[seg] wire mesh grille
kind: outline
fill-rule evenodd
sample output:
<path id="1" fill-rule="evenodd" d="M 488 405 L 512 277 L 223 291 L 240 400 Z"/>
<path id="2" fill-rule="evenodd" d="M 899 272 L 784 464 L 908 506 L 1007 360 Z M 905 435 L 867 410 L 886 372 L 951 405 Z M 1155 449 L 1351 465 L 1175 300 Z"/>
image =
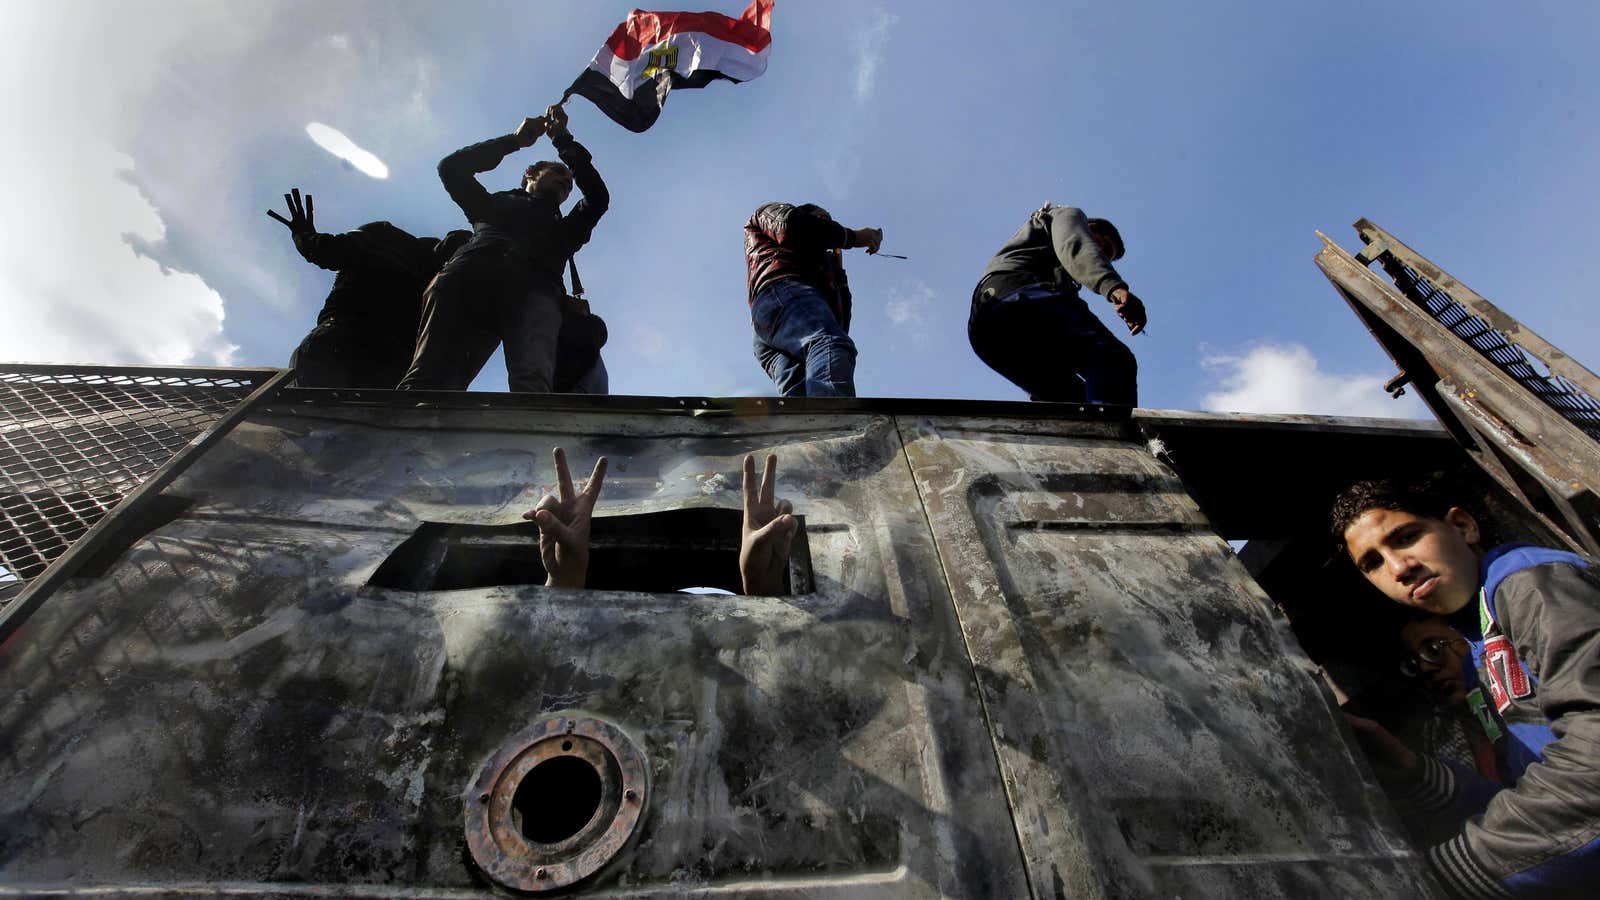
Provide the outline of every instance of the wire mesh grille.
<path id="1" fill-rule="evenodd" d="M 93 369 L 66 371 L 58 367 L 0 367 L 0 608 L 100 519 L 186 445 L 252 393 L 268 376 L 255 372 L 226 373 Z"/>
<path id="2" fill-rule="evenodd" d="M 1433 317 L 1503 371 L 1515 379 L 1550 408 L 1581 429 L 1593 439 L 1600 441 L 1600 401 L 1566 378 L 1548 373 L 1548 366 L 1464 307 L 1447 293 L 1410 267 L 1397 264 L 1386 264 L 1385 268 L 1401 290 Z"/>

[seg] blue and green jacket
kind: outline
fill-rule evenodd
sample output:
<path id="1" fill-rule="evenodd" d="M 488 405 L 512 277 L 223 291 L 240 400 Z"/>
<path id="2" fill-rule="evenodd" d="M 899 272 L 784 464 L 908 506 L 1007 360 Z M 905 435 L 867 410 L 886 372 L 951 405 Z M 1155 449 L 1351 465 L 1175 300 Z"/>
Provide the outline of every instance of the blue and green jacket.
<path id="1" fill-rule="evenodd" d="M 1454 836 L 1427 851 L 1435 873 L 1459 897 L 1600 897 L 1600 562 L 1569 552 L 1521 544 L 1497 546 L 1481 560 L 1478 622 L 1465 630 L 1472 648 L 1469 695 L 1481 722 L 1500 747 L 1505 783 L 1495 782 L 1464 766 L 1425 758 L 1418 782 L 1395 798 L 1402 811 L 1463 822 Z"/>

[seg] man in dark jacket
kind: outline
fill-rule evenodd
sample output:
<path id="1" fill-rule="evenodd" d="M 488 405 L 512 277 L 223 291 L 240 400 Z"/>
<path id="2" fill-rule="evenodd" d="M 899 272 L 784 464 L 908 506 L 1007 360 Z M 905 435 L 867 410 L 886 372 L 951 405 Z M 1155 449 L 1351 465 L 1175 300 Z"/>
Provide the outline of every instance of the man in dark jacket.
<path id="1" fill-rule="evenodd" d="M 609 194 L 588 153 L 567 131 L 565 112 L 557 105 L 542 117 L 526 119 L 516 132 L 458 150 L 439 163 L 439 175 L 448 192 L 473 225 L 474 235 L 433 280 L 425 295 L 422 323 L 411 368 L 400 385 L 402 389 L 465 390 L 503 340 L 510 390 L 543 393 L 552 391 L 565 292 L 561 280 L 565 262 L 586 243 L 609 203 Z M 542 160 L 527 167 L 520 190 L 489 193 L 473 176 L 496 168 L 508 154 L 533 144 L 540 134 L 548 134 L 565 164 Z M 575 182 L 584 195 L 568 215 L 560 209 Z"/>
<path id="2" fill-rule="evenodd" d="M 832 220 L 828 212 L 813 204 L 794 205 L 774 201 L 758 208 L 744 226 L 748 297 L 753 324 L 755 356 L 784 396 L 855 396 L 854 369 L 857 350 L 848 333 L 852 301 L 841 259 L 843 248 L 864 247 L 870 255 L 881 247 L 882 230 L 870 228 L 848 229 Z"/>
<path id="3" fill-rule="evenodd" d="M 1417 755 L 1373 721 L 1349 720 L 1397 808 L 1417 832 L 1434 831 L 1441 820 L 1449 821 L 1448 838 L 1428 849 L 1427 857 L 1438 877 L 1459 897 L 1588 897 L 1600 883 L 1600 563 L 1579 554 L 1524 544 L 1504 544 L 1485 551 L 1477 519 L 1430 484 L 1387 479 L 1354 484 L 1340 495 L 1332 509 L 1332 532 L 1367 581 L 1398 603 L 1446 617 L 1471 648 L 1463 667 L 1474 711 L 1496 745 L 1498 782 L 1465 765 Z"/>
<path id="4" fill-rule="evenodd" d="M 469 236 L 465 231 L 452 232 L 444 239 L 416 237 L 385 221 L 371 222 L 343 234 L 326 234 L 315 231 L 313 196 L 302 196 L 297 188 L 285 196 L 291 218 L 269 211 L 267 215 L 289 227 L 297 250 L 309 262 L 338 274 L 313 327 L 289 360 L 299 386 L 321 388 L 394 388 L 405 374 L 414 352 L 424 290 L 431 278 Z"/>
<path id="5" fill-rule="evenodd" d="M 1110 263 L 1124 254 L 1121 236 L 1108 220 L 1087 218 L 1080 209 L 1047 204 L 1031 216 L 990 261 L 974 293 L 969 321 L 969 340 L 978 356 L 989 366 L 1027 392 L 1032 400 L 1136 406 L 1136 362 L 1131 351 L 1101 323 L 1078 295 L 1083 286 L 1109 299 L 1133 336 L 1141 332 L 1147 322 L 1143 305 Z"/>

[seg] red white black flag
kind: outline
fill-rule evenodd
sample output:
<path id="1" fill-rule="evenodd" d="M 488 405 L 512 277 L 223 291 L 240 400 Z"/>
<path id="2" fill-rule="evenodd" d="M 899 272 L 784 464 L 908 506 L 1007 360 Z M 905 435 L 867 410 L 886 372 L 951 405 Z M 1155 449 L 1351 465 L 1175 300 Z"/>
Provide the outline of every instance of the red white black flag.
<path id="1" fill-rule="evenodd" d="M 614 121 L 633 132 L 643 132 L 655 122 L 671 88 L 699 88 L 718 78 L 742 83 L 765 72 L 771 41 L 771 19 L 775 0 L 754 0 L 738 19 L 714 12 L 649 12 L 637 9 L 616 29 L 585 70 L 567 90 L 562 101 L 575 94 L 587 98 Z"/>

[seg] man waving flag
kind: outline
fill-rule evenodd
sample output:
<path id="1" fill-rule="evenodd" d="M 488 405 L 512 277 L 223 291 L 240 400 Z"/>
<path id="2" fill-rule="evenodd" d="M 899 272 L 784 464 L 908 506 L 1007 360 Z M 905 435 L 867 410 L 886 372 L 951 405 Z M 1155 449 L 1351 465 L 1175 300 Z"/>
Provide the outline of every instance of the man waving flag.
<path id="1" fill-rule="evenodd" d="M 645 132 L 658 118 L 669 90 L 676 88 L 699 88 L 718 78 L 741 83 L 765 72 L 771 41 L 771 20 L 775 0 L 753 0 L 738 19 L 714 12 L 649 12 L 637 9 L 616 29 L 585 70 L 566 91 L 562 102 L 574 94 L 587 98 L 616 123 L 634 132 Z"/>

